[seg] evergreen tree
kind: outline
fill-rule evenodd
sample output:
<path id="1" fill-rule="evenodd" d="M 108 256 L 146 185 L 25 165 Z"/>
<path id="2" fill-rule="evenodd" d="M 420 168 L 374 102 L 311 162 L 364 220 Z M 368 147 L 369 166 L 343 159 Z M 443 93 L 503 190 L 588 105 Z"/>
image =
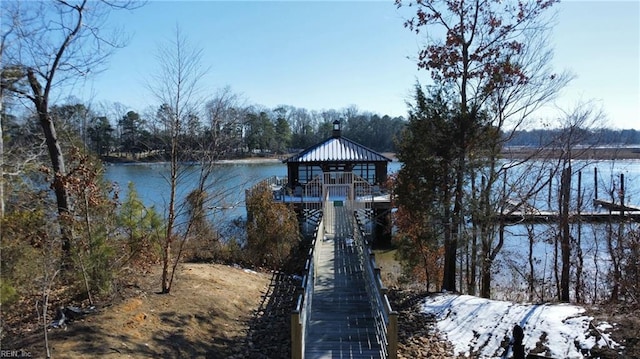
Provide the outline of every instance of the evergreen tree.
<path id="1" fill-rule="evenodd" d="M 140 138 L 140 134 L 143 127 L 143 121 L 138 113 L 134 111 L 128 111 L 119 122 L 121 137 L 121 148 L 122 152 L 128 153 L 133 156 L 140 151 L 141 147 Z"/>
<path id="2" fill-rule="evenodd" d="M 113 133 L 114 133 L 114 129 L 107 118 L 108 117 L 100 116 L 94 118 L 93 122 L 88 129 L 88 136 L 91 143 L 91 148 L 100 156 L 109 155 L 115 139 Z"/>
<path id="3" fill-rule="evenodd" d="M 400 253 L 407 259 L 424 269 L 427 284 L 440 283 L 436 274 L 442 274 L 442 266 L 434 268 L 434 263 L 442 263 L 443 258 L 433 258 L 448 244 L 450 231 L 453 189 L 452 183 L 455 173 L 455 149 L 449 139 L 455 129 L 456 110 L 443 89 L 436 89 L 427 96 L 419 84 L 415 88 L 415 104 L 411 106 L 408 123 L 397 144 L 397 157 L 403 164 L 398 175 L 396 186 L 398 212 L 397 217 L 398 237 L 401 243 L 409 243 L 407 250 Z M 420 256 L 412 259 L 411 256 Z"/>
<path id="4" fill-rule="evenodd" d="M 285 152 L 291 145 L 292 136 L 291 129 L 287 121 L 281 117 L 277 117 L 275 129 L 277 142 L 276 151 L 280 153 Z"/>

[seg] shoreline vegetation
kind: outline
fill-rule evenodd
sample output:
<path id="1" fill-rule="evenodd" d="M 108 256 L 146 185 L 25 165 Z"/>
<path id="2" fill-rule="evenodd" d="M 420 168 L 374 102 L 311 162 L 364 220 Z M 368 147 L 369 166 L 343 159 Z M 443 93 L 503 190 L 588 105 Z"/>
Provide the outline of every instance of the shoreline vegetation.
<path id="1" fill-rule="evenodd" d="M 573 149 L 573 159 L 580 160 L 640 160 L 640 145 L 627 147 L 605 147 L 581 148 Z M 531 147 L 518 146 L 503 148 L 502 157 L 506 159 L 545 158 L 558 158 L 562 153 L 562 149 L 539 149 Z M 279 163 L 296 153 L 290 153 L 288 154 L 273 155 L 265 156 L 263 155 L 230 159 L 217 160 L 218 163 L 223 164 L 245 163 L 249 164 L 272 163 Z M 152 156 L 135 158 L 127 157 L 108 156 L 101 159 L 108 164 L 128 163 L 152 163 L 165 162 L 156 155 Z M 397 159 L 394 153 L 384 152 L 383 155 L 391 159 L 395 162 Z"/>
<path id="2" fill-rule="evenodd" d="M 640 159 L 640 144 L 635 146 L 619 147 L 592 147 L 576 148 L 572 149 L 572 158 L 578 160 L 629 160 Z M 519 159 L 531 157 L 536 158 L 557 158 L 562 155 L 563 149 L 539 149 L 528 147 L 506 147 L 502 152 L 503 157 L 509 159 Z"/>

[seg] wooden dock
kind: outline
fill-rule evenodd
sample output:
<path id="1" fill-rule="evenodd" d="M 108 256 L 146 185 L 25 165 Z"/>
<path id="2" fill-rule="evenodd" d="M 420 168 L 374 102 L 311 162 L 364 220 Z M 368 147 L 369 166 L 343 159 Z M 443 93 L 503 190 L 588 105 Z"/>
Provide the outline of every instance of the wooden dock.
<path id="1" fill-rule="evenodd" d="M 569 213 L 569 222 L 573 223 L 580 222 L 603 223 L 610 222 L 614 223 L 631 221 L 640 222 L 640 212 L 611 213 L 595 212 L 583 212 L 579 213 Z M 505 221 L 508 224 L 531 223 L 552 223 L 560 221 L 560 213 L 548 211 L 541 211 L 535 214 L 529 213 L 523 214 L 519 212 L 514 212 L 507 214 L 498 215 L 498 218 Z"/>
<path id="2" fill-rule="evenodd" d="M 316 276 L 311 303 L 311 313 L 307 329 L 305 344 L 305 359 L 331 358 L 360 358 L 375 359 L 382 358 L 380 341 L 376 333 L 371 301 L 367 294 L 363 268 L 353 244 L 353 228 L 350 220 L 351 214 L 343 207 L 336 207 L 334 222 L 334 233 L 327 233 L 324 240 L 316 244 L 318 255 L 316 266 Z"/>
<path id="3" fill-rule="evenodd" d="M 594 207 L 604 209 L 600 211 L 582 211 L 569 213 L 569 222 L 622 222 L 631 221 L 640 222 L 640 207 L 635 206 L 618 204 L 613 202 L 596 199 L 593 200 Z M 509 200 L 506 205 L 502 213 L 497 214 L 499 218 L 510 224 L 523 223 L 539 223 L 556 222 L 560 220 L 560 215 L 557 211 L 541 210 L 526 203 L 520 203 L 515 200 Z"/>
<path id="4" fill-rule="evenodd" d="M 601 207 L 605 209 L 610 211 L 621 212 L 640 212 L 640 207 L 626 205 L 615 203 L 608 201 L 597 199 L 593 199 L 593 205 L 597 207 Z"/>

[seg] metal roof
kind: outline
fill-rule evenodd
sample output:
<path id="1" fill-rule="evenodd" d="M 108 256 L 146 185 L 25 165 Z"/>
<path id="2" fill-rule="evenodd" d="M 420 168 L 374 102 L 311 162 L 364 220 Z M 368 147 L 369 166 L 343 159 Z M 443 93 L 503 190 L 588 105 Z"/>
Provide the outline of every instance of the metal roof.
<path id="1" fill-rule="evenodd" d="M 391 162 L 392 160 L 347 138 L 334 136 L 318 144 L 304 150 L 298 154 L 288 158 L 282 162 L 289 163 L 296 162 L 300 163 L 321 162 Z"/>

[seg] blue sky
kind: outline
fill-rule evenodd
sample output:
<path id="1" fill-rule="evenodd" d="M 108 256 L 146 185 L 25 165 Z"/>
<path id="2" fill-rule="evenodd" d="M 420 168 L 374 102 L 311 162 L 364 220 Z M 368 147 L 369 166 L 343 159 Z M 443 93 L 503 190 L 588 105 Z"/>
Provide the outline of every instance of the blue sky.
<path id="1" fill-rule="evenodd" d="M 177 24 L 193 45 L 204 50 L 203 65 L 211 67 L 204 83 L 206 91 L 213 94 L 216 90 L 226 86 L 245 97 L 249 103 L 272 107 L 283 104 L 315 110 L 340 109 L 354 104 L 359 110 L 394 116 L 406 116 L 406 104 L 416 79 L 426 83 L 430 77 L 426 71 L 417 69 L 415 62 L 409 59 L 415 56 L 423 39 L 403 27 L 403 17 L 408 14 L 406 10 L 397 10 L 392 1 L 262 1 L 256 2 L 234 1 L 152 1 L 136 11 L 113 13 L 109 22 L 121 26 L 131 37 L 128 47 L 117 51 L 110 61 L 108 69 L 83 88 L 93 101 L 120 102 L 141 113 L 149 106 L 157 106 L 144 84 L 157 64 L 154 54 L 157 48 L 174 34 Z M 640 2 L 584 1 L 567 1 L 555 6 L 559 13 L 552 37 L 555 54 L 554 69 L 571 71 L 577 77 L 564 89 L 556 103 L 561 108 L 569 109 L 581 101 L 593 100 L 607 115 L 611 127 L 640 129 Z"/>

